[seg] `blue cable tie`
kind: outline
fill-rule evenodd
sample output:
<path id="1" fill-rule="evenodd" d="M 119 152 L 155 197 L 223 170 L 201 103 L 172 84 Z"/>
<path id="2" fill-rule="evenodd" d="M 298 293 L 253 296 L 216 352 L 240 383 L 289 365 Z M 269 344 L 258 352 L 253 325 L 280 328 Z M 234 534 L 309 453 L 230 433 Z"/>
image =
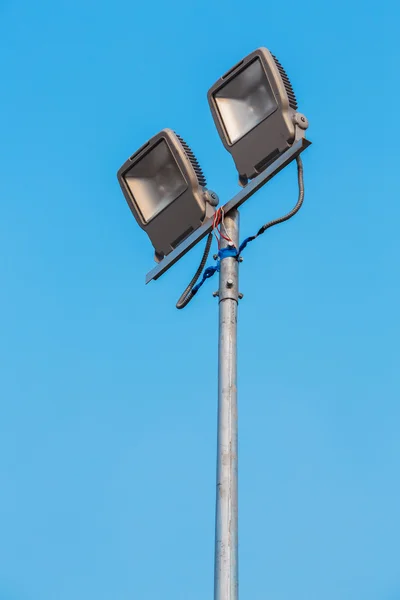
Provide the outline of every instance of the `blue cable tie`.
<path id="1" fill-rule="evenodd" d="M 238 257 L 246 247 L 247 246 L 249 242 L 253 241 L 255 238 L 255 236 L 252 236 L 247 238 L 240 244 L 238 254 L 237 252 Z"/>
<path id="2" fill-rule="evenodd" d="M 192 295 L 195 295 L 207 279 L 213 276 L 215 272 L 219 270 L 219 264 L 215 265 L 217 266 L 211 266 L 205 269 L 203 276 L 201 280 L 197 285 L 193 287 L 192 291 Z"/>
<path id="3" fill-rule="evenodd" d="M 238 256 L 238 252 L 235 246 L 227 246 L 227 247 L 220 249 L 218 253 L 218 256 L 221 262 L 224 258 L 231 257 L 237 258 Z"/>
<path id="4" fill-rule="evenodd" d="M 220 261 L 228 257 L 232 257 L 237 258 L 239 254 L 235 246 L 228 246 L 227 247 L 219 250 L 218 255 L 217 264 L 214 266 L 207 267 L 204 272 L 202 278 L 198 284 L 193 287 L 192 292 L 191 291 L 193 297 L 202 286 L 208 278 L 212 277 L 215 273 L 220 270 Z"/>

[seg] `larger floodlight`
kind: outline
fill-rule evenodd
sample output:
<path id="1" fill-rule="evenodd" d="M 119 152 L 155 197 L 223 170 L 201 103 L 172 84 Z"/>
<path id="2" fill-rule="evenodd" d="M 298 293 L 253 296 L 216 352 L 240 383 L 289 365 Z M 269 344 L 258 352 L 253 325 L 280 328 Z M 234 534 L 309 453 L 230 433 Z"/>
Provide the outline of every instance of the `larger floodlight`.
<path id="1" fill-rule="evenodd" d="M 297 140 L 304 136 L 304 132 L 308 125 L 307 119 L 297 111 L 297 101 L 291 84 L 281 64 L 266 48 L 259 48 L 239 63 L 218 80 L 208 92 L 208 100 L 214 120 L 220 136 L 227 150 L 232 154 L 242 183 L 256 176 Z"/>
<path id="2" fill-rule="evenodd" d="M 214 210 L 209 203 L 211 195 L 207 192 L 205 177 L 193 153 L 182 138 L 169 129 L 165 129 L 151 139 L 126 161 L 118 172 L 118 179 L 128 204 L 140 227 L 146 231 L 155 249 L 157 261 L 168 254 L 196 229 L 201 226 L 205 219 L 213 215 Z"/>

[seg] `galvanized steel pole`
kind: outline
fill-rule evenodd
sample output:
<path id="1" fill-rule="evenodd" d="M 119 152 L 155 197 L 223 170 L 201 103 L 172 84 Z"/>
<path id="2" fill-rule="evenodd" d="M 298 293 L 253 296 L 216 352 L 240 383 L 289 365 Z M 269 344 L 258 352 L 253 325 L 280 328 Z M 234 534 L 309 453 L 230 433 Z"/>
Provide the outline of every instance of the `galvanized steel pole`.
<path id="1" fill-rule="evenodd" d="M 221 260 L 219 286 L 219 359 L 218 404 L 218 441 L 215 556 L 214 600 L 238 600 L 238 434 L 237 411 L 237 320 L 238 298 L 238 262 L 236 258 L 228 257 Z M 224 222 L 228 235 L 237 249 L 239 241 L 239 213 L 234 208 L 225 217 Z M 227 246 L 227 242 L 222 239 L 222 247 Z"/>

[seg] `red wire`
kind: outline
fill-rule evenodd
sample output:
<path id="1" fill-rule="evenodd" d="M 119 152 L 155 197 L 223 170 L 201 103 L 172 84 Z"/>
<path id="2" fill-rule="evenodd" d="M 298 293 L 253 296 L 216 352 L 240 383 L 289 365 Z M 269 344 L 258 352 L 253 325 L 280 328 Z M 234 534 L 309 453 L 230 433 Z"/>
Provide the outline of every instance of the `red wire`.
<path id="1" fill-rule="evenodd" d="M 213 232 L 218 244 L 218 250 L 220 247 L 220 240 L 215 232 L 218 231 L 217 226 L 217 220 L 219 216 L 219 210 L 218 210 L 214 213 L 213 224 Z"/>
<path id="2" fill-rule="evenodd" d="M 231 242 L 231 240 L 228 236 L 227 238 L 219 229 L 220 236 L 225 240 L 229 242 Z"/>
<path id="3" fill-rule="evenodd" d="M 220 218 L 220 224 L 221 222 L 227 234 L 225 227 L 224 220 L 224 210 L 221 206 L 220 211 L 221 215 Z M 226 235 L 229 237 L 226 237 L 221 231 L 221 227 L 220 230 L 220 234 L 226 241 L 230 242 L 232 241 L 228 234 Z"/>
<path id="4" fill-rule="evenodd" d="M 218 249 L 220 249 L 220 246 L 221 238 L 228 242 L 232 242 L 231 238 L 224 235 L 221 230 L 221 224 L 223 224 L 223 219 L 224 215 L 223 210 L 224 209 L 220 208 L 215 212 L 213 220 L 213 228 L 214 234 L 218 243 Z M 218 239 L 217 234 L 218 233 L 220 237 Z"/>

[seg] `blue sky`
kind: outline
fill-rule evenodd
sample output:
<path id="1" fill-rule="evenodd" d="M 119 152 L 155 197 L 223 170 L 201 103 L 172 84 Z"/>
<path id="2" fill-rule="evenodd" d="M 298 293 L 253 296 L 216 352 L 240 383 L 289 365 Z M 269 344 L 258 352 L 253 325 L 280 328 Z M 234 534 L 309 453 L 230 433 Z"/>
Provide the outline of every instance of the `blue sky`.
<path id="1" fill-rule="evenodd" d="M 216 430 L 217 304 L 211 295 L 216 282 L 208 282 L 187 309 L 178 313 L 174 303 L 197 265 L 201 249 L 195 249 L 165 277 L 145 288 L 143 275 L 153 265 L 151 245 L 133 219 L 117 184 L 116 171 L 129 155 L 160 129 L 170 126 L 187 139 L 198 156 L 212 188 L 226 201 L 238 190 L 234 163 L 219 141 L 207 104 L 206 91 L 223 72 L 262 44 L 276 53 L 291 77 L 302 111 L 309 117 L 312 146 L 305 156 L 306 199 L 303 210 L 289 223 L 273 229 L 248 248 L 242 266 L 239 335 L 240 482 L 240 597 L 255 600 L 399 600 L 400 502 L 399 252 L 398 65 L 400 54 L 398 39 L 399 9 L 394 2 L 277 2 L 222 0 L 160 2 L 4 0 L 0 3 L 0 159 L 0 275 L 2 286 L 0 301 L 0 600 L 202 600 L 212 598 Z M 245 204 L 241 213 L 242 239 L 291 206 L 297 196 L 294 164 Z"/>

